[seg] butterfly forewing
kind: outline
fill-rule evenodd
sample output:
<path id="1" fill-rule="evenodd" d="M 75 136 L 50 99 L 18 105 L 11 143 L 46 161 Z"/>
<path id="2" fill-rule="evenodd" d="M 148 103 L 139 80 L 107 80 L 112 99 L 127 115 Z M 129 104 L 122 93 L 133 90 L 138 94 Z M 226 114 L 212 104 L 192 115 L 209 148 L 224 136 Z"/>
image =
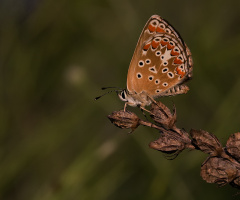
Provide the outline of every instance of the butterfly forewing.
<path id="1" fill-rule="evenodd" d="M 171 88 L 177 85 L 182 83 L 186 78 L 189 73 L 189 62 L 191 55 L 190 50 L 186 47 L 184 43 L 175 29 L 159 16 L 153 15 L 149 20 L 145 26 L 142 32 L 140 37 L 136 48 L 128 71 L 127 84 L 127 88 L 130 93 L 138 93 L 145 92 L 152 97 L 159 96 Z"/>

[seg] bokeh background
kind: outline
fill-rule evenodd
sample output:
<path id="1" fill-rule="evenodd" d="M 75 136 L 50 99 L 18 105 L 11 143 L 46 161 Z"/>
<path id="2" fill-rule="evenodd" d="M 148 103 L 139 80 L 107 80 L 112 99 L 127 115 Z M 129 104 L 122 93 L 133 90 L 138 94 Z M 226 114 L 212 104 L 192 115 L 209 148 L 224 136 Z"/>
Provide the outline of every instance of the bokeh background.
<path id="1" fill-rule="evenodd" d="M 190 91 L 185 95 L 160 99 L 168 106 L 177 105 L 178 127 L 184 127 L 188 132 L 191 128 L 206 130 L 216 135 L 224 145 L 230 134 L 240 131 L 240 21 L 240 0 L 204 0 L 200 1 L 184 0 L 165 1 L 161 0 L 50 0 L 0 0 L 0 159 L 0 199 L 9 200 L 41 200 L 60 200 L 64 199 L 95 200 L 145 199 L 154 200 L 162 199 L 166 200 L 181 199 L 187 200 L 214 199 L 222 200 L 234 198 L 238 191 L 228 186 L 219 188 L 215 185 L 205 183 L 200 176 L 200 166 L 207 156 L 197 151 L 185 151 L 174 160 L 168 160 L 159 152 L 149 148 L 148 143 L 156 139 L 159 135 L 158 131 L 140 126 L 134 133 L 129 135 L 127 130 L 118 129 L 105 117 L 113 111 L 122 109 L 124 104 L 115 94 L 108 95 L 94 102 L 95 97 L 102 94 L 101 87 L 106 86 L 125 87 L 128 67 L 139 36 L 143 27 L 150 16 L 156 13 L 166 19 L 179 31 L 192 52 L 194 63 L 194 77 L 188 84 Z M 142 116 L 137 108 L 129 108 L 133 111 Z"/>

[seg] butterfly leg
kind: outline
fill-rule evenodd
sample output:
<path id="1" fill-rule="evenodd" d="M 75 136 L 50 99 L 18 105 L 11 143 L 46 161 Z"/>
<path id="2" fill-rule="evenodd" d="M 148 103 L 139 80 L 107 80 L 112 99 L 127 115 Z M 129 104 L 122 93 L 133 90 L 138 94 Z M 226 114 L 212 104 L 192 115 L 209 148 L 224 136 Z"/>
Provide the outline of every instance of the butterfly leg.
<path id="1" fill-rule="evenodd" d="M 142 106 L 140 106 L 141 111 L 145 111 L 149 113 L 152 113 L 144 107 Z"/>
<path id="2" fill-rule="evenodd" d="M 143 107 L 142 106 L 138 106 L 140 109 L 143 115 L 146 119 L 147 120 L 148 120 L 146 115 L 144 111 L 151 112 L 149 111 Z"/>
<path id="3" fill-rule="evenodd" d="M 153 115 L 153 113 L 145 108 L 146 107 L 140 106 L 141 111 L 144 111 L 148 112 L 149 114 Z M 143 112 L 144 114 L 145 116 L 145 113 Z"/>
<path id="4" fill-rule="evenodd" d="M 124 107 L 123 111 L 124 109 L 124 112 L 126 112 L 130 113 L 130 111 L 126 109 L 126 108 L 128 104 L 129 103 L 125 103 Z"/>
<path id="5" fill-rule="evenodd" d="M 157 105 L 160 110 L 163 110 L 161 111 L 165 113 L 165 115 L 167 115 L 165 111 L 159 106 L 158 102 L 153 99 L 152 97 L 148 96 L 149 99 L 156 105 Z M 147 111 L 151 114 L 154 115 L 154 114 L 149 111 L 145 109 Z"/>
<path id="6" fill-rule="evenodd" d="M 124 112 L 126 112 L 127 103 L 125 103 L 124 108 Z"/>
<path id="7" fill-rule="evenodd" d="M 155 101 L 152 97 L 148 96 L 148 97 L 151 101 L 157 105 L 157 101 Z"/>

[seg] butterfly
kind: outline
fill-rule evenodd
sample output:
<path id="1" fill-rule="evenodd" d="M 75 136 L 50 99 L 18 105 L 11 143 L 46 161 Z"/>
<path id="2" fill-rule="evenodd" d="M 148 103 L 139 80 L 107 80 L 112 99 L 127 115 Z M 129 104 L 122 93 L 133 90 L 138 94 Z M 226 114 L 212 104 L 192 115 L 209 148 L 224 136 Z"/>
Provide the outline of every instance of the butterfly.
<path id="1" fill-rule="evenodd" d="M 118 95 L 121 100 L 125 102 L 124 111 L 127 105 L 135 107 L 138 106 L 143 109 L 147 106 L 154 102 L 157 97 L 168 96 L 187 93 L 189 89 L 184 83 L 192 77 L 193 63 L 190 50 L 177 31 L 164 19 L 157 15 L 152 15 L 143 29 L 137 44 L 128 70 L 127 81 L 127 89 L 122 90 Z"/>

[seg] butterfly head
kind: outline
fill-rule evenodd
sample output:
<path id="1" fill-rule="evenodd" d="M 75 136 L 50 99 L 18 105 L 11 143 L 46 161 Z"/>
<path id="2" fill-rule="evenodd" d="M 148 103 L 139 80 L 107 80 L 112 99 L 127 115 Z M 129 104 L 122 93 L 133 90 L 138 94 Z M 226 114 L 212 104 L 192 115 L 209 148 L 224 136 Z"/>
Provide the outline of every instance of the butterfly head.
<path id="1" fill-rule="evenodd" d="M 143 106 L 143 107 L 151 104 L 152 102 L 152 101 L 145 92 L 139 93 L 141 94 L 137 93 L 131 93 L 127 90 L 125 89 L 121 91 L 118 95 L 121 100 L 125 102 L 130 106 L 134 107 L 139 106 Z"/>
<path id="2" fill-rule="evenodd" d="M 126 90 L 125 89 L 121 91 L 118 95 L 121 100 L 127 102 L 128 100 L 128 98 Z"/>
<path id="3" fill-rule="evenodd" d="M 121 100 L 125 102 L 129 105 L 135 107 L 138 105 L 141 105 L 141 102 L 137 101 L 134 97 L 133 95 L 129 94 L 129 92 L 125 89 L 121 91 L 118 95 Z"/>

